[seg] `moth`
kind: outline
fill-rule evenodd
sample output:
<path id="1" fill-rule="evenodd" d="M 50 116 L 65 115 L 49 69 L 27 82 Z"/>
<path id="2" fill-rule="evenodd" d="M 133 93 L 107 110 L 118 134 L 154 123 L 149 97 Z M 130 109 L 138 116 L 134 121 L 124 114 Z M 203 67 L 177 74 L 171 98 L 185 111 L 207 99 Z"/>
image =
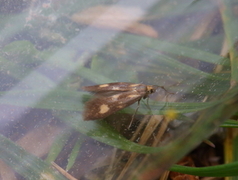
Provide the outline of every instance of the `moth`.
<path id="1" fill-rule="evenodd" d="M 86 120 L 93 120 L 102 119 L 122 109 L 135 103 L 137 101 L 139 105 L 140 100 L 143 99 L 148 98 L 149 95 L 155 92 L 158 87 L 165 89 L 164 88 L 163 86 L 148 85 L 142 84 L 136 84 L 125 82 L 115 82 L 117 83 L 112 83 L 90 86 L 86 86 L 82 87 L 83 90 L 88 91 L 94 94 L 93 98 L 87 102 L 86 101 L 85 108 L 83 114 L 83 119 Z M 136 110 L 137 111 L 138 107 Z"/>

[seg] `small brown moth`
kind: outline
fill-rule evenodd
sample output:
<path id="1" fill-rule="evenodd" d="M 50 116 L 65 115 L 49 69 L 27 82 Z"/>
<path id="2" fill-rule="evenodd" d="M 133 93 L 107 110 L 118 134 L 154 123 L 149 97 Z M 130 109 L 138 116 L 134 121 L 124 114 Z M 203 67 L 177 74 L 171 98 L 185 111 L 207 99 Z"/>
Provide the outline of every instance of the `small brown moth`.
<path id="1" fill-rule="evenodd" d="M 164 87 L 160 86 L 140 84 L 136 84 L 125 82 L 115 82 L 117 83 L 112 83 L 90 86 L 86 86 L 82 88 L 83 90 L 88 91 L 94 93 L 94 97 L 86 103 L 85 108 L 83 115 L 84 120 L 92 120 L 101 119 L 106 117 L 124 108 L 133 104 L 138 101 L 138 104 L 142 98 L 144 98 L 142 99 L 148 98 L 149 95 L 155 92 L 155 90 L 159 87 L 164 89 Z"/>

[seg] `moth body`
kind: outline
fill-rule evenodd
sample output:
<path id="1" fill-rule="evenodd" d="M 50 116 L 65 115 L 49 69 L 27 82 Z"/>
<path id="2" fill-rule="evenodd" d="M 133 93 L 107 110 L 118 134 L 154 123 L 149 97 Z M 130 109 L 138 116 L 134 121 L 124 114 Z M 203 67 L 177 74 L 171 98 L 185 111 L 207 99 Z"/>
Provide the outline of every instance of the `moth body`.
<path id="1" fill-rule="evenodd" d="M 86 86 L 82 88 L 83 90 L 88 91 L 94 93 L 94 96 L 87 102 L 86 102 L 84 111 L 83 116 L 84 120 L 92 120 L 101 119 L 106 117 L 118 111 L 139 101 L 143 98 L 143 99 L 147 98 L 150 94 L 154 93 L 158 86 L 149 85 L 141 84 L 136 84 L 124 82 L 118 82 L 116 83 L 112 83 L 90 86 Z"/>

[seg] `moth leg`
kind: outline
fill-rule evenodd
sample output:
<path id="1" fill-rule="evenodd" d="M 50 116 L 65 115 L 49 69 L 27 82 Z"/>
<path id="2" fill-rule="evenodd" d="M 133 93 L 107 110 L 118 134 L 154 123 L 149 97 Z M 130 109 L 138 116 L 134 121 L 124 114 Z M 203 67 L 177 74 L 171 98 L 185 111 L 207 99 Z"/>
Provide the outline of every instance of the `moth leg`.
<path id="1" fill-rule="evenodd" d="M 147 98 L 147 104 L 146 105 L 147 107 L 150 111 L 151 113 L 151 109 L 149 105 L 149 98 Z"/>
<path id="2" fill-rule="evenodd" d="M 133 115 L 129 125 L 128 128 L 129 130 L 131 126 L 135 116 L 138 110 L 140 105 L 140 101 L 141 99 L 138 100 L 138 105 Z"/>

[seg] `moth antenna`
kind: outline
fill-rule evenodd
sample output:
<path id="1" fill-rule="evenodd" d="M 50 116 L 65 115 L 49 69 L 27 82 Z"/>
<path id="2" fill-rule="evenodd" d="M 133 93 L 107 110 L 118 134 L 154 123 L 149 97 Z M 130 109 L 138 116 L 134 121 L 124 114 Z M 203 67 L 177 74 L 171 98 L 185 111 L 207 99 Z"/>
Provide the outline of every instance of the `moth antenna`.
<path id="1" fill-rule="evenodd" d="M 169 97 L 167 93 L 166 98 L 166 102 L 169 102 Z M 171 93 L 169 94 L 173 94 L 175 93 Z"/>
<path id="2" fill-rule="evenodd" d="M 161 88 L 168 93 L 165 95 L 166 99 L 166 103 L 167 102 L 169 97 L 168 98 L 169 94 L 172 95 L 176 94 L 171 92 L 170 92 L 162 86 L 158 86 Z"/>

